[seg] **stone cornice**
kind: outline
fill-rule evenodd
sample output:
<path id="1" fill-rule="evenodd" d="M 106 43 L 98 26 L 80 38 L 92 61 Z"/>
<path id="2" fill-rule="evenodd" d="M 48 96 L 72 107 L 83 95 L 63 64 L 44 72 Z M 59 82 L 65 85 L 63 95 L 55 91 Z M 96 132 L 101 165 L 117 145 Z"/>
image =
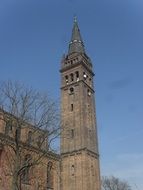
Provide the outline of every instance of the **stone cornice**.
<path id="1" fill-rule="evenodd" d="M 80 154 L 83 152 L 85 152 L 90 155 L 96 158 L 99 158 L 99 154 L 90 150 L 86 148 L 84 148 L 76 150 L 63 153 L 61 153 L 61 157 L 66 157 L 75 155 Z"/>
<path id="2" fill-rule="evenodd" d="M 79 80 L 77 83 L 77 81 L 66 85 L 67 86 L 62 86 L 60 89 L 66 90 L 67 89 L 71 86 L 78 86 L 78 83 L 82 83 L 81 82 L 85 84 L 93 93 L 95 93 L 94 89 L 90 86 L 83 80 Z"/>
<path id="3" fill-rule="evenodd" d="M 61 73 L 76 67 L 81 65 L 85 67 L 92 75 L 93 77 L 95 75 L 91 69 L 82 61 L 79 62 L 75 64 L 70 65 L 61 69 L 60 71 Z"/>

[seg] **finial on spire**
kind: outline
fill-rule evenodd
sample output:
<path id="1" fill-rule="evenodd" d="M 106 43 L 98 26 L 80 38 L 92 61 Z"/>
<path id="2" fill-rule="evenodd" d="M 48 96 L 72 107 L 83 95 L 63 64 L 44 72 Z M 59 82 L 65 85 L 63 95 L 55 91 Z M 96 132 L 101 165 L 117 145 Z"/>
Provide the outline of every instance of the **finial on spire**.
<path id="1" fill-rule="evenodd" d="M 74 23 L 78 22 L 77 21 L 77 17 L 78 16 L 74 15 Z"/>

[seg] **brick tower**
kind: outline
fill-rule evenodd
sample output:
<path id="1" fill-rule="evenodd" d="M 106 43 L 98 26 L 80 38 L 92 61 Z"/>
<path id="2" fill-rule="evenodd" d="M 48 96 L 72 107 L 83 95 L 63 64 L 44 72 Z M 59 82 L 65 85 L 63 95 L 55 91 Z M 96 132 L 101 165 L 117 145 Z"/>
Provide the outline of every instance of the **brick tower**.
<path id="1" fill-rule="evenodd" d="M 93 78 L 94 74 L 92 68 L 92 64 L 90 59 L 86 54 L 78 25 L 76 18 L 75 17 L 73 27 L 71 40 L 69 44 L 68 54 L 63 58 L 61 65 L 61 119 L 62 123 L 61 146 L 61 190 L 100 190 L 100 181 L 99 158 L 97 136 L 96 121 L 95 106 L 94 93 Z"/>

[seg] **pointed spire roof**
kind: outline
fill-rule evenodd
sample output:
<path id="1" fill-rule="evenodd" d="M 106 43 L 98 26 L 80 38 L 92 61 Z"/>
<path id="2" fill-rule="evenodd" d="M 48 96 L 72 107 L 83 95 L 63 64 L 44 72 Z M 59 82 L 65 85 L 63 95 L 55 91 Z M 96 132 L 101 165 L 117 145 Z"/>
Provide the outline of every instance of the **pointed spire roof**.
<path id="1" fill-rule="evenodd" d="M 85 53 L 84 45 L 81 37 L 80 31 L 78 25 L 77 19 L 78 18 L 74 17 L 74 23 L 72 31 L 72 35 L 71 40 L 69 44 L 69 47 L 68 54 L 75 53 L 75 52 L 78 53 Z"/>

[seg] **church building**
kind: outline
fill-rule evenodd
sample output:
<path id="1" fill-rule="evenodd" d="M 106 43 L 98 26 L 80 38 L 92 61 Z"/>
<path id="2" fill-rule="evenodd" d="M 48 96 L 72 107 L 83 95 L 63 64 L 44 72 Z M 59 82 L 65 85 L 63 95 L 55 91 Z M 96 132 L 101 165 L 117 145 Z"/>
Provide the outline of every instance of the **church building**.
<path id="1" fill-rule="evenodd" d="M 84 44 L 82 39 L 76 18 L 75 17 L 73 26 L 71 39 L 69 45 L 67 55 L 64 56 L 61 62 L 61 66 L 60 70 L 61 78 L 61 127 L 60 154 L 56 154 L 52 152 L 47 152 L 41 160 L 43 161 L 29 169 L 24 169 L 19 181 L 20 185 L 16 190 L 101 190 L 99 159 L 98 140 L 97 129 L 94 90 L 94 75 L 92 63 L 85 50 Z M 13 161 L 11 155 L 13 155 L 11 146 L 7 146 L 13 143 L 13 128 L 7 123 L 3 121 L 3 112 L 0 110 L 0 190 L 11 190 L 12 175 L 10 169 L 12 166 Z M 21 132 L 21 136 L 20 136 L 22 144 L 25 150 L 25 155 L 23 155 L 23 160 L 28 161 L 40 154 L 41 154 L 46 150 L 47 145 L 45 140 L 41 146 L 36 142 L 39 134 L 43 133 L 43 130 L 34 132 L 35 136 L 34 140 L 32 143 L 30 136 L 35 129 L 30 124 L 26 124 L 27 126 Z M 7 113 L 8 117 L 14 117 Z"/>

